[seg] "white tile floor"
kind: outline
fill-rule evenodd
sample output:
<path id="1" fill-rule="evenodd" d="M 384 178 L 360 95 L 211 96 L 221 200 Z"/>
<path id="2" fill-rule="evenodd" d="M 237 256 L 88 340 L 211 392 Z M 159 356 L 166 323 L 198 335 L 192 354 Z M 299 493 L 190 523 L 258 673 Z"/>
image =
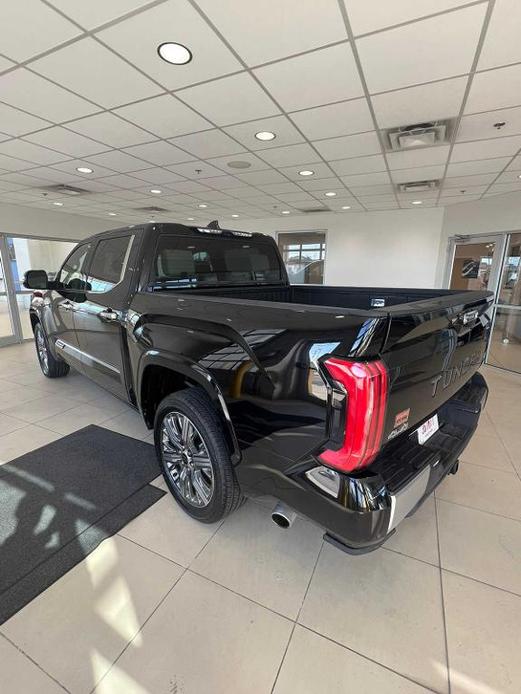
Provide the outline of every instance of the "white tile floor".
<path id="1" fill-rule="evenodd" d="M 450 476 L 414 517 L 406 520 L 385 547 L 367 556 L 350 557 L 322 542 L 322 531 L 313 523 L 300 519 L 286 532 L 271 524 L 267 503 L 251 501 L 222 523 L 207 527 L 189 519 L 167 495 L 101 546 L 0 628 L 0 691 L 4 694 L 61 692 L 115 694 L 258 694 L 387 693 L 520 694 L 521 682 L 521 377 L 485 368 L 491 392 L 488 406 L 475 439 L 465 452 L 458 476 Z M 0 463 L 5 462 L 92 422 L 147 441 L 152 438 L 135 412 L 76 373 L 52 382 L 40 375 L 31 343 L 0 350 Z"/>

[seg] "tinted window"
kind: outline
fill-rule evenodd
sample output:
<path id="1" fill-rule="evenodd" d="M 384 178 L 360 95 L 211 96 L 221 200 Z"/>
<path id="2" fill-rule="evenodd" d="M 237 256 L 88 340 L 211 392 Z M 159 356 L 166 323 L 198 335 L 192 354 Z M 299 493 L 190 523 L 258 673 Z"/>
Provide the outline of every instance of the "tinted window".
<path id="1" fill-rule="evenodd" d="M 183 287 L 225 284 L 267 283 L 281 281 L 281 271 L 276 250 L 269 242 L 260 242 L 254 239 L 221 237 L 217 238 L 205 237 L 198 238 L 170 236 L 161 236 L 154 262 L 154 273 L 153 280 L 156 285 Z"/>
<path id="2" fill-rule="evenodd" d="M 60 271 L 58 280 L 60 288 L 70 290 L 81 290 L 85 289 L 85 283 L 86 279 L 85 272 L 85 261 L 90 248 L 90 244 L 83 244 L 75 249 L 65 262 Z"/>
<path id="3" fill-rule="evenodd" d="M 103 240 L 98 243 L 94 252 L 90 268 L 88 281 L 92 292 L 106 292 L 110 290 L 121 281 L 124 271 L 127 258 L 131 243 L 132 237 L 125 236 Z"/>

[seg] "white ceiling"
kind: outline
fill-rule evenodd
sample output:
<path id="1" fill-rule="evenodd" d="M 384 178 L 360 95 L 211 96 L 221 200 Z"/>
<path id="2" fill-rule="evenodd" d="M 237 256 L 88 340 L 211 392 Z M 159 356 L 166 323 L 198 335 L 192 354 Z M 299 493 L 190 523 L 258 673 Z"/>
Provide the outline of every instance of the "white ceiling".
<path id="1" fill-rule="evenodd" d="M 262 218 L 322 204 L 341 215 L 355 211 L 409 208 L 417 196 L 397 193 L 397 183 L 441 178 L 441 189 L 420 195 L 423 206 L 446 205 L 521 189 L 521 2 L 517 0 L 392 0 L 255 0 L 5 0 L 0 7 L 0 202 L 50 209 L 53 202 L 63 202 L 55 211 L 112 219 L 114 212 L 122 223 L 140 221 L 152 216 L 136 209 L 153 205 L 168 209 L 154 219 L 209 221 L 214 218 Z M 439 119 L 455 120 L 451 143 L 403 152 L 388 152 L 381 131 L 388 128 Z M 184 67 L 167 64 L 157 56 L 157 46 L 170 40 L 190 47 L 194 59 Z M 42 194 L 42 187 L 65 183 L 90 191 L 77 197 Z M 260 130 L 274 131 L 277 139 L 264 143 L 253 136 Z M 78 174 L 78 165 L 93 168 L 93 174 Z M 315 175 L 304 178 L 298 173 L 309 168 Z M 250 165 L 245 168 L 233 168 L 234 161 Z M 161 195 L 150 194 L 150 188 L 160 188 Z M 493 124 L 504 121 L 500 131 Z"/>

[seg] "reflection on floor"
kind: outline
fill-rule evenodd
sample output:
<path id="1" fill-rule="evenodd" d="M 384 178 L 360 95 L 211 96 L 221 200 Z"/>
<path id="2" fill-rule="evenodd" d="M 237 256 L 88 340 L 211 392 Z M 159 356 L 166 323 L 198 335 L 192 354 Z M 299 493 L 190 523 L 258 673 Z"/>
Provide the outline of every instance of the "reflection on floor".
<path id="1" fill-rule="evenodd" d="M 491 340 L 488 360 L 491 365 L 519 373 L 521 373 L 521 342 L 512 338 L 502 338 L 494 332 Z"/>
<path id="2" fill-rule="evenodd" d="M 227 520 L 214 526 L 199 525 L 182 513 L 168 494 L 114 536 L 104 541 L 92 554 L 0 627 L 1 694 L 69 692 L 111 694 L 297 693 L 449 692 L 464 694 L 516 693 L 520 691 L 519 625 L 521 621 L 521 377 L 485 367 L 484 372 L 491 390 L 488 405 L 474 440 L 463 455 L 459 473 L 447 479 L 438 490 L 383 548 L 367 556 L 350 557 L 322 542 L 322 530 L 307 520 L 298 519 L 289 531 L 280 531 L 269 519 L 270 501 L 250 501 Z M 0 349 L 0 462 L 5 462 L 92 422 L 146 441 L 151 437 L 137 414 L 77 374 L 51 382 L 39 374 L 32 344 Z"/>

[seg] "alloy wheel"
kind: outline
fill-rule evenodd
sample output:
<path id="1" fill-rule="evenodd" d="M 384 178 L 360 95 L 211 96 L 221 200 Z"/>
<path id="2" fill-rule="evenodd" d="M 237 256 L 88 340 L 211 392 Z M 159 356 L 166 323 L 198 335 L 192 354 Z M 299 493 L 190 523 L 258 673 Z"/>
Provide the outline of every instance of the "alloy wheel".
<path id="1" fill-rule="evenodd" d="M 46 374 L 48 373 L 49 365 L 48 353 L 47 348 L 42 330 L 39 328 L 36 332 L 36 346 L 42 370 Z"/>
<path id="2" fill-rule="evenodd" d="M 161 430 L 161 448 L 163 461 L 170 477 L 175 487 L 184 500 L 194 507 L 205 507 L 210 503 L 214 489 L 214 473 L 208 450 L 200 433 L 194 423 L 184 413 L 173 411 L 166 414 L 163 420 Z"/>

